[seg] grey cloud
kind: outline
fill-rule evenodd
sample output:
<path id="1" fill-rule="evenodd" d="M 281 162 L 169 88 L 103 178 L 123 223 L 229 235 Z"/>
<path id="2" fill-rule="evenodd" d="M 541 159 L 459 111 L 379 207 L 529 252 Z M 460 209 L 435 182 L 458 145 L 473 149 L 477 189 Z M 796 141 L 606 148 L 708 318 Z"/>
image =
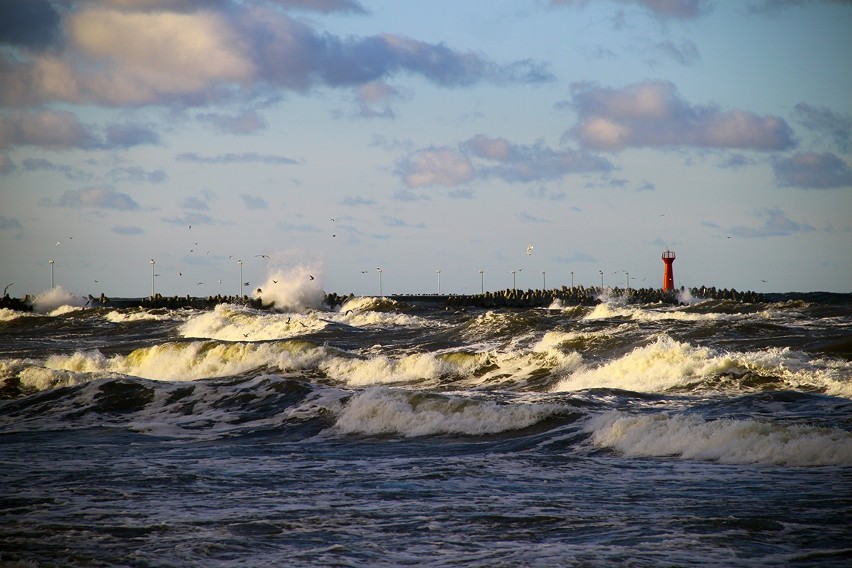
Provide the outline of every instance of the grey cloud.
<path id="1" fill-rule="evenodd" d="M 790 157 L 776 159 L 773 164 L 776 179 L 779 185 L 804 189 L 821 189 L 852 188 L 852 168 L 840 158 L 832 153 L 797 153 Z"/>
<path id="2" fill-rule="evenodd" d="M 21 163 L 26 171 L 30 172 L 37 171 L 48 171 L 60 173 L 67 179 L 71 181 L 88 181 L 92 180 L 94 176 L 90 173 L 79 169 L 69 165 L 61 164 L 56 164 L 44 158 L 25 158 Z"/>
<path id="3" fill-rule="evenodd" d="M 676 61 L 682 65 L 690 65 L 694 64 L 700 60 L 700 53 L 695 43 L 688 39 L 684 39 L 677 43 L 671 40 L 656 43 L 654 47 L 657 52 Z"/>
<path id="4" fill-rule="evenodd" d="M 755 212 L 755 215 L 765 219 L 763 225 L 757 228 L 738 226 L 730 228 L 730 233 L 733 235 L 746 238 L 761 238 L 768 237 L 787 236 L 799 232 L 808 232 L 816 230 L 811 226 L 806 224 L 801 224 L 790 219 L 787 216 L 782 210 L 776 207 L 763 209 Z"/>
<path id="5" fill-rule="evenodd" d="M 117 149 L 124 149 L 140 145 L 155 145 L 160 143 L 159 135 L 149 127 L 138 124 L 117 124 L 109 125 L 106 130 L 106 147 Z"/>
<path id="6" fill-rule="evenodd" d="M 776 15 L 784 10 L 804 5 L 813 3 L 836 4 L 842 6 L 852 6 L 852 1 L 848 0 L 755 0 L 748 3 L 748 12 L 755 14 L 763 14 Z"/>
<path id="7" fill-rule="evenodd" d="M 712 8 L 712 4 L 711 0 L 620 0 L 624 4 L 632 4 L 640 6 L 656 17 L 664 18 L 685 19 L 692 19 L 701 16 L 707 12 Z M 589 4 L 591 0 L 550 0 L 551 6 L 583 6 Z"/>
<path id="8" fill-rule="evenodd" d="M 664 147 L 687 146 L 711 148 L 731 148 L 763 151 L 788 149 L 794 145 L 792 129 L 782 118 L 771 116 L 761 116 L 749 111 L 739 110 L 724 111 L 713 105 L 693 105 L 682 99 L 673 83 L 665 81 L 647 81 L 616 89 L 605 88 L 586 83 L 573 84 L 573 106 L 578 113 L 579 123 L 569 131 L 587 148 L 616 152 L 629 147 Z"/>
<path id="9" fill-rule="evenodd" d="M 268 203 L 263 199 L 259 197 L 246 194 L 242 194 L 240 197 L 244 203 L 247 209 L 254 210 L 263 210 L 268 208 Z"/>
<path id="10" fill-rule="evenodd" d="M 268 124 L 262 116 L 254 110 L 248 110 L 235 115 L 229 115 L 213 113 L 206 113 L 198 115 L 198 119 L 213 126 L 224 133 L 241 135 L 254 133 L 266 128 Z"/>
<path id="11" fill-rule="evenodd" d="M 207 202 L 194 196 L 191 196 L 186 198 L 180 202 L 180 206 L 185 209 L 202 210 L 204 211 L 209 210 L 209 206 Z"/>
<path id="12" fill-rule="evenodd" d="M 6 217 L 0 214 L 0 230 L 22 229 L 23 228 L 19 221 L 12 217 Z"/>
<path id="13" fill-rule="evenodd" d="M 609 161 L 600 157 L 570 149 L 562 150 L 555 150 L 540 143 L 529 145 L 514 144 L 503 138 L 492 138 L 482 135 L 478 135 L 462 144 L 462 148 L 475 157 L 498 164 L 477 169 L 479 177 L 497 177 L 511 183 L 558 179 L 572 173 L 603 172 L 611 171 L 613 167 Z"/>
<path id="14" fill-rule="evenodd" d="M 371 206 L 376 204 L 375 200 L 358 196 L 347 196 L 338 203 L 342 205 L 355 207 L 359 206 Z"/>
<path id="15" fill-rule="evenodd" d="M 112 232 L 122 235 L 136 235 L 145 233 L 144 229 L 136 226 L 116 226 L 112 228 Z"/>
<path id="16" fill-rule="evenodd" d="M 124 182 L 142 182 L 155 184 L 159 184 L 165 182 L 167 178 L 166 173 L 162 170 L 157 170 L 149 171 L 142 168 L 133 166 L 135 167 L 125 167 L 115 168 L 110 171 L 110 175 L 115 181 Z"/>
<path id="17" fill-rule="evenodd" d="M 297 161 L 283 156 L 264 154 L 259 154 L 255 152 L 249 152 L 245 153 L 229 153 L 212 156 L 204 157 L 194 153 L 181 153 L 174 158 L 179 161 L 206 164 L 223 164 L 246 163 L 260 163 L 270 165 L 284 165 L 299 164 Z"/>
<path id="18" fill-rule="evenodd" d="M 333 12 L 339 12 L 359 14 L 366 14 L 366 11 L 360 3 L 353 0 L 270 0 L 271 2 L 280 6 L 286 9 L 292 9 L 321 12 L 325 14 Z"/>
<path id="19" fill-rule="evenodd" d="M 825 107 L 816 107 L 802 102 L 795 105 L 794 116 L 804 127 L 822 137 L 829 137 L 841 152 L 848 152 L 850 148 L 850 139 L 852 135 L 852 115 L 835 112 Z"/>
<path id="20" fill-rule="evenodd" d="M 34 49 L 40 49 L 48 47 L 56 42 L 60 36 L 60 15 L 51 2 L 47 0 L 0 0 L 0 44 L 7 44 Z"/>
<path id="21" fill-rule="evenodd" d="M 42 203 L 49 205 L 75 208 L 84 207 L 124 210 L 138 210 L 140 207 L 128 194 L 117 192 L 113 189 L 108 187 L 92 187 L 65 191 L 57 200 L 47 200 Z"/>

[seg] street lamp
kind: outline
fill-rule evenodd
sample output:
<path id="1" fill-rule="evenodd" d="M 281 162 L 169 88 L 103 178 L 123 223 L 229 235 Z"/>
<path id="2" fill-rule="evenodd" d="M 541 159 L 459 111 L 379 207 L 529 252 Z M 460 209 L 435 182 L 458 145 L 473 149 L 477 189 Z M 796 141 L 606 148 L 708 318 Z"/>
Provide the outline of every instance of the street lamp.
<path id="1" fill-rule="evenodd" d="M 627 289 L 629 292 L 630 288 L 630 279 L 629 272 L 625 271 L 625 272 L 627 279 Z"/>
<path id="2" fill-rule="evenodd" d="M 240 271 L 239 290 L 239 298 L 242 298 L 243 294 L 243 262 L 241 259 L 237 261 L 239 266 Z"/>
<path id="3" fill-rule="evenodd" d="M 151 295 L 153 299 L 155 295 L 155 259 L 151 258 L 153 259 L 150 259 L 149 264 L 151 264 L 152 268 L 152 290 Z"/>
<path id="4" fill-rule="evenodd" d="M 379 296 L 383 298 L 383 292 L 382 275 L 383 271 L 381 267 L 377 267 L 377 270 L 379 277 L 380 292 Z"/>
<path id="5" fill-rule="evenodd" d="M 437 276 L 438 294 L 439 296 L 441 293 L 441 270 L 437 268 L 436 272 Z"/>
<path id="6" fill-rule="evenodd" d="M 484 294 L 484 270 L 480 269 L 479 271 L 481 278 L 481 294 Z"/>
<path id="7" fill-rule="evenodd" d="M 543 288 L 541 289 L 545 290 L 547 289 L 546 284 L 546 273 L 547 272 L 543 271 L 540 273 L 542 274 L 543 282 Z"/>
<path id="8" fill-rule="evenodd" d="M 574 286 L 574 272 L 572 271 L 570 272 L 571 280 L 571 288 L 575 287 Z"/>
<path id="9" fill-rule="evenodd" d="M 51 259 L 49 262 L 51 269 L 51 289 L 55 288 L 54 281 L 54 266 L 55 260 Z"/>
<path id="10" fill-rule="evenodd" d="M 513 277 L 513 291 L 516 291 L 516 271 L 512 269 L 511 273 Z"/>
<path id="11" fill-rule="evenodd" d="M 604 285 L 604 277 L 603 272 L 604 271 L 600 270 L 599 271 L 601 278 L 601 291 L 603 291 Z"/>

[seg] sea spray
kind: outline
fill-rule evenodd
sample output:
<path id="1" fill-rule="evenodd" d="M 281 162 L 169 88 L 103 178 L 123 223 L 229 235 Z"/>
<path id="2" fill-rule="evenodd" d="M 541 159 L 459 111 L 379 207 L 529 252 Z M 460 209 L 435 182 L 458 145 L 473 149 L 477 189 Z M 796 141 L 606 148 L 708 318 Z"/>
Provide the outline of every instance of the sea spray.
<path id="1" fill-rule="evenodd" d="M 301 253 L 290 252 L 271 255 L 268 268 L 266 281 L 256 288 L 252 294 L 254 298 L 261 299 L 267 305 L 271 304 L 277 309 L 283 311 L 303 311 L 308 308 L 320 308 L 325 296 L 321 283 L 321 266 L 315 261 L 300 260 Z"/>
<path id="2" fill-rule="evenodd" d="M 34 312 L 55 315 L 60 315 L 69 311 L 86 306 L 87 302 L 85 298 L 67 292 L 59 286 L 53 288 L 36 296 L 32 301 Z M 71 308 L 70 310 L 65 307 Z"/>

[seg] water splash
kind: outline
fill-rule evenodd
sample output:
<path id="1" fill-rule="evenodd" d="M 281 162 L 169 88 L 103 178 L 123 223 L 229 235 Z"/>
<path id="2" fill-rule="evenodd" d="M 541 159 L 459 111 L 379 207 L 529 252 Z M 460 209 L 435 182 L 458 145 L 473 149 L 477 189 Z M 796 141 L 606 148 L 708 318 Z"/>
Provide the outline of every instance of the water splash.
<path id="1" fill-rule="evenodd" d="M 310 308 L 320 308 L 325 296 L 321 283 L 322 271 L 321 263 L 315 260 L 311 261 L 298 258 L 301 253 L 281 253 L 272 256 L 269 264 L 267 280 L 252 293 L 253 297 L 262 299 L 265 304 L 273 304 L 277 310 L 298 312 Z"/>

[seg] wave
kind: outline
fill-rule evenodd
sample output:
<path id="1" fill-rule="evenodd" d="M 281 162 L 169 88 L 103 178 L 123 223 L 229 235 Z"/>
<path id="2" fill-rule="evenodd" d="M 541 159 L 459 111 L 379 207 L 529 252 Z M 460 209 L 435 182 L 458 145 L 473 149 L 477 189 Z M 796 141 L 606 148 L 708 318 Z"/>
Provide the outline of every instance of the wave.
<path id="1" fill-rule="evenodd" d="M 355 395 L 346 403 L 335 421 L 335 429 L 342 434 L 379 435 L 391 435 L 409 437 L 452 434 L 476 436 L 496 434 L 526 428 L 555 415 L 564 413 L 565 407 L 554 404 L 501 404 L 497 402 L 460 396 L 421 393 L 381 388 L 371 388 Z"/>
<path id="2" fill-rule="evenodd" d="M 87 299 L 70 293 L 58 286 L 34 297 L 32 303 L 34 311 L 38 313 L 48 313 L 52 315 L 61 315 L 70 311 L 84 307 L 88 303 Z"/>
<path id="3" fill-rule="evenodd" d="M 852 397 L 852 363 L 829 359 L 812 359 L 804 353 L 787 348 L 771 348 L 754 352 L 718 352 L 706 347 L 697 347 L 685 342 L 677 341 L 662 333 L 649 344 L 637 347 L 625 355 L 595 367 L 584 365 L 558 381 L 550 390 L 554 392 L 576 391 L 597 388 L 611 388 L 646 393 L 681 392 L 736 392 L 784 388 L 815 391 L 835 396 Z"/>
<path id="4" fill-rule="evenodd" d="M 591 434 L 591 441 L 595 446 L 610 448 L 631 457 L 661 457 L 674 456 L 689 460 L 712 461 L 727 464 L 756 464 L 798 466 L 852 466 L 852 433 L 830 428 L 820 428 L 806 425 L 746 420 L 721 419 L 709 421 L 697 415 L 669 414 L 632 415 L 622 411 L 611 411 L 589 418 L 584 430 Z"/>

